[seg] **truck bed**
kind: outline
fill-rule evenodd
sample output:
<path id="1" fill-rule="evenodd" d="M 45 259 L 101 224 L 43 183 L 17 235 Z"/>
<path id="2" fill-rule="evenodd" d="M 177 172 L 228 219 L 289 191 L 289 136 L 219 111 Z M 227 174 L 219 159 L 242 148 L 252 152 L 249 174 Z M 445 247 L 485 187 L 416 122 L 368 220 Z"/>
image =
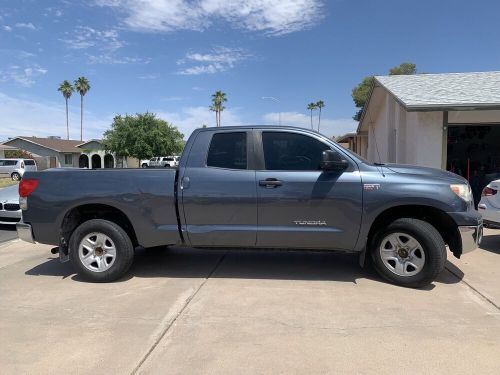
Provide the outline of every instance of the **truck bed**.
<path id="1" fill-rule="evenodd" d="M 23 221 L 34 225 L 34 236 L 38 242 L 52 244 L 59 242 L 60 233 L 55 232 L 53 228 L 61 228 L 63 221 L 73 208 L 81 207 L 87 205 L 99 205 L 110 206 L 120 211 L 130 219 L 139 244 L 145 247 L 180 243 L 181 239 L 178 228 L 176 209 L 175 184 L 177 171 L 172 169 L 104 169 L 96 170 L 59 168 L 36 172 L 26 172 L 24 179 L 35 178 L 39 180 L 38 187 L 28 200 L 29 210 L 23 212 Z"/>

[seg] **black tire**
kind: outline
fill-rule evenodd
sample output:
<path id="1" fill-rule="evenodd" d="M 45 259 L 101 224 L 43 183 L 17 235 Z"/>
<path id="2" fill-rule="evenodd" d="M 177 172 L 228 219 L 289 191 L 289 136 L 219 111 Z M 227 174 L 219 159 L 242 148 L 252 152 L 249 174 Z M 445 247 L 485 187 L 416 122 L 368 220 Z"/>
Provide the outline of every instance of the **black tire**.
<path id="1" fill-rule="evenodd" d="M 371 244 L 370 251 L 374 266 L 377 272 L 385 279 L 394 284 L 406 287 L 419 288 L 427 285 L 434 281 L 438 274 L 442 272 L 447 258 L 446 251 L 446 247 L 443 239 L 439 232 L 430 224 L 421 220 L 410 218 L 400 218 L 383 228 L 375 235 Z M 399 233 L 408 234 L 418 241 L 425 255 L 425 262 L 422 268 L 417 274 L 409 276 L 401 276 L 392 271 L 384 264 L 380 249 L 387 236 L 394 233 Z"/>
<path id="2" fill-rule="evenodd" d="M 21 179 L 21 175 L 17 172 L 13 172 L 11 175 L 11 179 L 14 181 L 20 181 Z"/>
<path id="3" fill-rule="evenodd" d="M 140 166 L 143 168 L 148 168 L 148 164 L 144 163 Z"/>
<path id="4" fill-rule="evenodd" d="M 110 221 L 99 219 L 93 219 L 83 223 L 76 228 L 72 234 L 69 243 L 69 253 L 70 259 L 78 274 L 88 281 L 95 282 L 110 282 L 118 279 L 126 274 L 133 262 L 134 256 L 134 248 L 130 239 L 126 232 L 118 225 Z M 84 237 L 94 232 L 101 233 L 109 237 L 113 242 L 116 249 L 116 257 L 113 263 L 107 270 L 99 272 L 93 271 L 87 268 L 80 259 L 79 254 L 79 246 Z"/>

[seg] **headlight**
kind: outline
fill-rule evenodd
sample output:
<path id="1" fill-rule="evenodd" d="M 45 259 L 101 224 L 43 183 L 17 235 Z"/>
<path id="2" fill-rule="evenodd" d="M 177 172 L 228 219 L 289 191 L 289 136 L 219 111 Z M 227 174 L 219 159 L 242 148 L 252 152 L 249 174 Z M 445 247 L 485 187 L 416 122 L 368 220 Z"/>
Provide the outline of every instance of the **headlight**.
<path id="1" fill-rule="evenodd" d="M 470 187 L 468 184 L 452 184 L 451 183 L 450 188 L 454 193 L 465 201 L 468 202 L 472 201 L 472 195 Z"/>

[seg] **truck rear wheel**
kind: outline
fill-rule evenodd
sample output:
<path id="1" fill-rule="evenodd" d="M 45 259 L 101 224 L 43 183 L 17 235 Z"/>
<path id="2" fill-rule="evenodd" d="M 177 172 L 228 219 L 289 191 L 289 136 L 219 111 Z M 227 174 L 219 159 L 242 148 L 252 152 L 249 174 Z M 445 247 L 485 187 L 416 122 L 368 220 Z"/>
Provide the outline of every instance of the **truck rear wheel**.
<path id="1" fill-rule="evenodd" d="M 79 274 L 88 281 L 97 282 L 107 282 L 116 280 L 123 276 L 128 270 L 133 262 L 134 254 L 134 248 L 128 235 L 121 227 L 114 223 L 106 220 L 98 219 L 94 219 L 85 222 L 76 228 L 70 238 L 69 247 L 70 259 Z"/>
<path id="2" fill-rule="evenodd" d="M 410 218 L 402 218 L 396 220 L 376 234 L 372 242 L 371 254 L 375 268 L 382 277 L 395 284 L 407 287 L 422 287 L 432 282 L 443 269 L 446 259 L 446 246 L 439 232 L 430 224 L 421 220 Z"/>

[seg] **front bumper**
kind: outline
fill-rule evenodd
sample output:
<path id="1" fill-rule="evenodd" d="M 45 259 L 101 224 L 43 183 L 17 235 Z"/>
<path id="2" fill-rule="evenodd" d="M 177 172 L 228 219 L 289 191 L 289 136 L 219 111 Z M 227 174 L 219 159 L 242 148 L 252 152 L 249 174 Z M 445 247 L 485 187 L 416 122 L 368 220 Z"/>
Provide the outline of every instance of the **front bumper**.
<path id="1" fill-rule="evenodd" d="M 16 228 L 18 236 L 21 240 L 32 243 L 36 243 L 35 242 L 31 225 L 21 222 L 16 224 Z"/>
<path id="2" fill-rule="evenodd" d="M 21 211 L 14 211 L 0 210 L 0 224 L 14 225 L 19 222 L 21 221 Z"/>
<path id="3" fill-rule="evenodd" d="M 483 227 L 482 223 L 476 226 L 458 226 L 459 233 L 461 238 L 462 250 L 462 254 L 470 252 L 478 248 L 481 242 L 483 235 Z"/>

